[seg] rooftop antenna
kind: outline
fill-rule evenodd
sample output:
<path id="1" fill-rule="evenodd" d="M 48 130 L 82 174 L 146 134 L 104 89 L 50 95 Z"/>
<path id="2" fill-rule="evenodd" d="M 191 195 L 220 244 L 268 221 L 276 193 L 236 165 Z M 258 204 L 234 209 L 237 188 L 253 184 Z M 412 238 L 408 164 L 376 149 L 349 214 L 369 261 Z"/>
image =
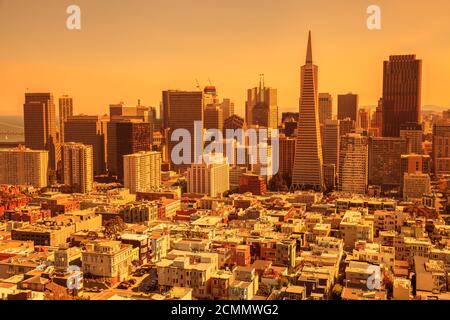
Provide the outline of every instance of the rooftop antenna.
<path id="1" fill-rule="evenodd" d="M 208 81 L 211 86 L 212 86 L 212 83 L 210 78 L 208 76 Z"/>
<path id="2" fill-rule="evenodd" d="M 260 74 L 260 82 L 259 87 L 260 101 L 263 102 L 264 102 L 264 90 L 265 86 L 264 81 L 264 74 Z"/>

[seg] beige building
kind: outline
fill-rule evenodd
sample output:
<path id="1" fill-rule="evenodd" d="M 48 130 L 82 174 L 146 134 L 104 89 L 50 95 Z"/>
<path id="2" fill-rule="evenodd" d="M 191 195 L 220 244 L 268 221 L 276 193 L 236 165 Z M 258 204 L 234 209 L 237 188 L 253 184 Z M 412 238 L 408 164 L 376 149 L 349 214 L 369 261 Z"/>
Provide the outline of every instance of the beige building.
<path id="1" fill-rule="evenodd" d="M 368 149 L 367 138 L 358 134 L 348 134 L 345 136 L 341 137 L 339 159 L 338 179 L 339 191 L 361 194 L 365 194 L 366 192 L 368 181 Z"/>
<path id="2" fill-rule="evenodd" d="M 361 240 L 369 242 L 373 242 L 374 230 L 374 226 L 373 221 L 365 219 L 362 214 L 358 211 L 347 211 L 341 221 L 339 228 L 342 237 L 344 241 L 344 247 L 347 249 L 353 249 L 356 242 Z"/>
<path id="3" fill-rule="evenodd" d="M 89 274 L 106 280 L 113 283 L 127 279 L 129 274 L 129 267 L 131 266 L 132 258 L 132 246 L 130 245 L 123 244 L 119 241 L 100 241 L 89 243 L 86 247 L 86 251 L 82 251 L 82 270 L 84 274 Z"/>
<path id="4" fill-rule="evenodd" d="M 18 148 L 10 149 L 0 149 L 0 184 L 23 185 L 30 185 L 37 188 L 42 188 L 48 186 L 48 151 L 40 150 L 32 150 L 19 146 Z"/>
<path id="5" fill-rule="evenodd" d="M 93 146 L 70 142 L 62 144 L 62 177 L 63 183 L 71 187 L 73 192 L 78 193 L 88 193 L 92 191 L 93 185 Z"/>
<path id="6" fill-rule="evenodd" d="M 130 193 L 134 194 L 138 192 L 144 192 L 159 188 L 161 185 L 161 153 L 159 152 L 142 151 L 138 153 L 123 156 L 124 164 L 124 186 L 130 190 Z"/>
<path id="7" fill-rule="evenodd" d="M 190 168 L 188 169 L 186 177 L 187 177 L 188 191 L 190 193 L 200 193 L 215 197 L 222 194 L 230 189 L 229 178 L 229 166 L 227 162 L 227 159 L 220 154 L 210 155 L 205 156 L 205 162 L 200 164 L 192 164 Z"/>
<path id="8" fill-rule="evenodd" d="M 210 299 L 212 294 L 211 290 L 212 286 L 212 278 L 218 269 L 218 253 L 193 252 L 172 250 L 168 255 L 166 259 L 162 259 L 160 262 L 156 263 L 158 278 L 158 285 L 166 287 L 187 287 L 193 289 L 192 297 Z"/>

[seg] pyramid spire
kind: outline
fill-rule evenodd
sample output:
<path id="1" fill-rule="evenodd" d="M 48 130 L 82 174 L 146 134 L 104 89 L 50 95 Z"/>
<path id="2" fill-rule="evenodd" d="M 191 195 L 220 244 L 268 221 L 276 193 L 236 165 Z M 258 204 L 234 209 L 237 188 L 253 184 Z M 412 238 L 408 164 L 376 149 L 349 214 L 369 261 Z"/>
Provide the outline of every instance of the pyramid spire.
<path id="1" fill-rule="evenodd" d="M 308 40 L 307 50 L 306 57 L 306 64 L 311 64 L 313 63 L 312 58 L 312 52 L 311 35 L 311 31 L 309 31 Z"/>

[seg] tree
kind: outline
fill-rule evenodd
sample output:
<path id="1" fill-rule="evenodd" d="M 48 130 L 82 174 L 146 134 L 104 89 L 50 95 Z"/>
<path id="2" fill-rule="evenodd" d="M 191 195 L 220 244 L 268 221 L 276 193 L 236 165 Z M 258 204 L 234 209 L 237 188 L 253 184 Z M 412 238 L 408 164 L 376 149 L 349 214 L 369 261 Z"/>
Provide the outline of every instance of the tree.
<path id="1" fill-rule="evenodd" d="M 105 234 L 107 237 L 114 238 L 120 233 L 126 229 L 126 225 L 120 217 L 116 217 L 106 222 L 105 227 Z"/>
<path id="2" fill-rule="evenodd" d="M 341 297 L 343 289 L 342 285 L 338 284 L 335 284 L 332 290 L 332 292 L 331 296 L 332 300 L 341 300 Z"/>

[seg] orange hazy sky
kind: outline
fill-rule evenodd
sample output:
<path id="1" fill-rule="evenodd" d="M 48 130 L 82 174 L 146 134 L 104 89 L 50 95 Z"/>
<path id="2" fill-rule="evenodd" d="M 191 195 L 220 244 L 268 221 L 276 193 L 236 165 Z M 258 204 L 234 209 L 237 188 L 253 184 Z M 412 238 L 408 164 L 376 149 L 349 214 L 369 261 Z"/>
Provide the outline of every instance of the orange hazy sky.
<path id="1" fill-rule="evenodd" d="M 158 106 L 164 89 L 196 90 L 196 78 L 202 86 L 207 85 L 209 77 L 222 96 L 235 100 L 237 112 L 242 114 L 246 96 L 246 89 L 256 85 L 260 73 L 265 73 L 266 85 L 277 88 L 280 111 L 298 111 L 299 83 L 299 68 L 304 62 L 308 29 L 312 29 L 314 62 L 319 66 L 319 91 L 334 94 L 352 92 L 360 94 L 360 105 L 375 105 L 381 94 L 382 76 L 382 62 L 392 54 L 416 54 L 423 62 L 423 104 L 450 106 L 450 0 L 371 0 L 207 0 L 0 0 L 0 115 L 21 115 L 25 91 L 51 91 L 56 96 L 67 94 L 74 96 L 76 113 L 106 113 L 109 104 L 123 101 L 133 105 L 140 99 L 144 105 Z M 81 7 L 82 28 L 79 32 L 66 30 L 66 7 L 75 3 Z M 367 8 L 370 4 L 378 4 L 382 10 L 382 30 L 372 32 L 366 28 Z"/>

